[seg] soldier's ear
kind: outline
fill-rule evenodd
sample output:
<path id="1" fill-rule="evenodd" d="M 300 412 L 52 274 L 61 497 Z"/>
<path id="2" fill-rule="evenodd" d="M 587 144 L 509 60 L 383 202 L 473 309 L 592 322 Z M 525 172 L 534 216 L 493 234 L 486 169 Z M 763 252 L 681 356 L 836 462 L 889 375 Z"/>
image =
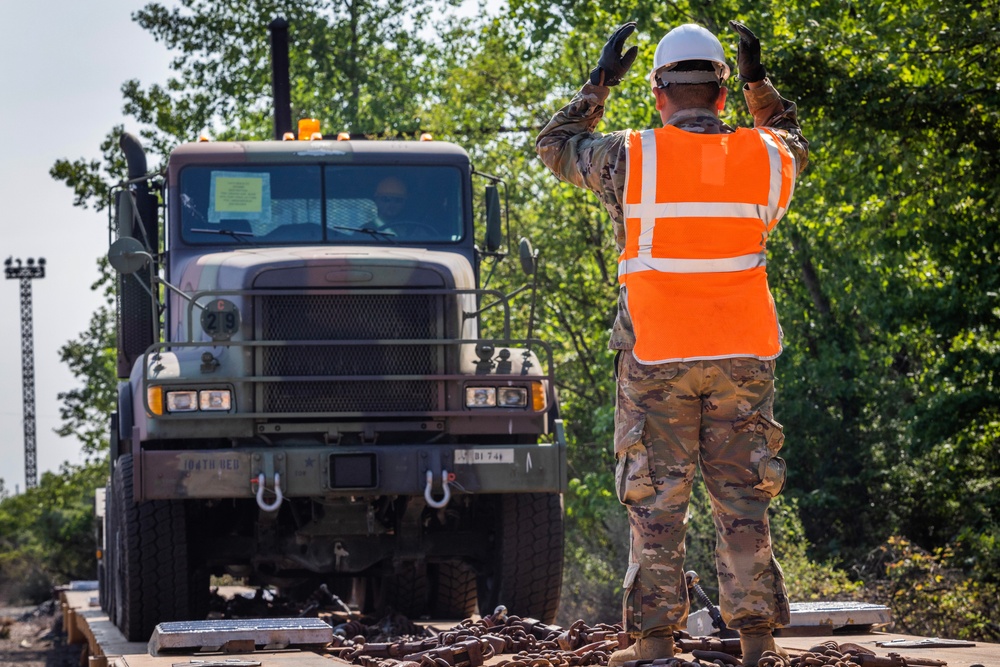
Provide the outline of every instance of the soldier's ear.
<path id="1" fill-rule="evenodd" d="M 724 110 L 727 99 L 728 92 L 728 88 L 724 86 L 720 87 L 719 95 L 716 102 L 716 108 L 720 113 Z"/>
<path id="2" fill-rule="evenodd" d="M 653 92 L 655 101 L 655 107 L 657 111 L 661 111 L 664 109 L 667 100 L 665 90 L 661 88 L 657 87 L 652 87 Z"/>

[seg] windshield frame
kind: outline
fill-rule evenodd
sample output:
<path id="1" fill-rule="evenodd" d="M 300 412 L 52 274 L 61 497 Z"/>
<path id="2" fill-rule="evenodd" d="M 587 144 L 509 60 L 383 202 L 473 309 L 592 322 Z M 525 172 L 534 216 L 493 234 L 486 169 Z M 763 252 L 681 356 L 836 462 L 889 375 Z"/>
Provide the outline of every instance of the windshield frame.
<path id="1" fill-rule="evenodd" d="M 468 188 L 461 165 L 438 162 L 430 163 L 408 162 L 396 163 L 374 162 L 223 162 L 201 162 L 183 165 L 177 173 L 176 182 L 169 189 L 170 235 L 186 247 L 221 246 L 235 249 L 254 247 L 388 245 L 443 247 L 467 244 L 473 233 Z M 276 191 L 289 186 L 273 182 L 282 171 L 286 179 L 296 171 L 301 173 L 290 187 L 309 194 L 298 199 L 307 203 L 306 222 L 298 227 L 316 227 L 297 239 L 294 234 L 274 234 L 280 230 L 289 230 L 291 224 L 275 225 L 269 220 L 257 223 L 225 212 L 214 220 L 208 218 L 208 202 L 221 196 L 215 187 L 225 178 L 231 179 L 241 174 L 268 174 L 256 193 L 257 198 L 275 203 L 293 199 L 273 197 Z M 331 214 L 338 215 L 344 204 L 361 206 L 366 215 L 379 209 L 372 183 L 388 176 L 408 182 L 417 203 L 431 201 L 435 187 L 443 203 L 436 208 L 413 205 L 408 211 L 422 216 L 426 222 L 398 221 L 397 225 L 410 225 L 406 230 L 397 230 L 388 225 L 370 229 L 357 214 L 337 221 L 331 220 Z M 184 198 L 193 194 L 185 179 L 199 173 L 208 173 L 209 184 L 201 184 L 199 196 L 209 198 L 196 208 L 187 209 Z M 334 181 L 332 175 L 344 170 L 358 170 L 357 178 Z M 227 201 L 237 202 L 235 190 L 227 186 Z M 256 234 L 266 223 L 274 226 L 265 235 Z M 201 219 L 192 219 L 188 210 L 198 210 Z M 356 191 L 365 193 L 365 197 L 343 197 Z M 240 220 L 240 225 L 225 223 Z"/>

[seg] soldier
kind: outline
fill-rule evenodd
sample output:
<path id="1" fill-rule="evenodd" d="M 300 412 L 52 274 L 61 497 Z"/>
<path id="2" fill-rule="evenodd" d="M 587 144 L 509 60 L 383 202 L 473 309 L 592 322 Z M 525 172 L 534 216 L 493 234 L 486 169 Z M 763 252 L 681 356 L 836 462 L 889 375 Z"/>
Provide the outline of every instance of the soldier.
<path id="1" fill-rule="evenodd" d="M 673 656 L 673 631 L 685 628 L 688 606 L 684 569 L 686 514 L 696 467 L 699 463 L 711 498 L 716 528 L 721 611 L 726 624 L 740 632 L 744 665 L 756 665 L 764 651 L 785 652 L 773 642 L 772 630 L 788 622 L 788 602 L 781 571 L 772 554 L 767 515 L 768 502 L 783 489 L 786 467 L 777 454 L 783 443 L 782 426 L 773 420 L 774 360 L 781 352 L 781 333 L 766 277 L 766 239 L 788 207 L 796 176 L 806 166 L 809 145 L 800 132 L 794 104 L 781 98 L 766 76 L 758 39 L 741 22 L 731 22 L 739 37 L 738 70 L 755 128 L 733 129 L 719 119 L 728 95 L 723 84 L 730 73 L 720 41 L 704 27 L 688 23 L 672 30 L 658 43 L 649 80 L 663 127 L 640 132 L 625 130 L 605 135 L 595 132 L 611 87 L 620 82 L 636 58 L 637 46 L 622 54 L 623 44 L 636 24 L 625 23 L 610 37 L 590 78 L 571 102 L 554 116 L 535 141 L 539 157 L 560 179 L 595 192 L 611 214 L 619 252 L 619 306 L 610 344 L 616 356 L 617 398 L 615 420 L 616 487 L 630 518 L 630 559 L 624 582 L 623 623 L 636 643 L 611 655 L 610 667 L 632 660 Z"/>
<path id="2" fill-rule="evenodd" d="M 399 220 L 406 210 L 406 206 L 408 199 L 408 191 L 406 185 L 398 177 L 390 176 L 381 180 L 377 186 L 374 195 L 374 199 L 377 207 L 379 219 L 384 227 L 391 227 L 393 222 Z"/>

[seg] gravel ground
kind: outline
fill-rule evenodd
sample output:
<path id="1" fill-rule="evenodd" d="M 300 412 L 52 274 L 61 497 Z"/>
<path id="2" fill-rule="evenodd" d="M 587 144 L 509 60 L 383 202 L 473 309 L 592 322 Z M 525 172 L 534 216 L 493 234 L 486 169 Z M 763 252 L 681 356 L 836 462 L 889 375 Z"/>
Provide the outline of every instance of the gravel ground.
<path id="1" fill-rule="evenodd" d="M 72 646 L 66 644 L 62 626 L 62 614 L 55 614 L 55 604 L 38 607 L 8 607 L 0 606 L 0 667 L 79 667 L 83 647 L 78 645 Z"/>

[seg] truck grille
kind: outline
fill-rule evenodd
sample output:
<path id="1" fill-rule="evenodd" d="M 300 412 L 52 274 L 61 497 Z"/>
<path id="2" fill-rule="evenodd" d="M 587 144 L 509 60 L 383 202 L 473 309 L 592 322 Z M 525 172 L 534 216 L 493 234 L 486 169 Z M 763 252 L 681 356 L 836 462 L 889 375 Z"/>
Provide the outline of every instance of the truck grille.
<path id="1" fill-rule="evenodd" d="M 261 396 L 263 411 L 287 413 L 322 412 L 358 413 L 432 411 L 439 409 L 441 394 L 436 380 L 338 381 L 337 376 L 368 375 L 424 375 L 444 372 L 443 350 L 438 346 L 394 344 L 385 341 L 405 339 L 433 340 L 442 338 L 442 296 L 411 293 L 403 294 L 268 295 L 258 298 L 258 340 L 321 341 L 366 340 L 372 343 L 357 345 L 294 345 L 261 348 L 259 360 L 262 375 L 270 376 L 315 376 L 315 380 L 262 383 Z"/>

